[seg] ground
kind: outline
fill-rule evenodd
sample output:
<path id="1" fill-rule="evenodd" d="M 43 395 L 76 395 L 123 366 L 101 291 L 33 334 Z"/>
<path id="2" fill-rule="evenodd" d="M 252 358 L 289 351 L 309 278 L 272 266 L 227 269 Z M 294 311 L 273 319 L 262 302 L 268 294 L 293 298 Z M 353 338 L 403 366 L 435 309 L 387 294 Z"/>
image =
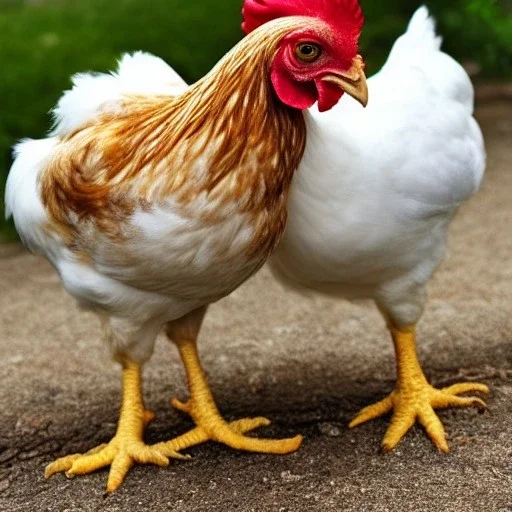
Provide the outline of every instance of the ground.
<path id="1" fill-rule="evenodd" d="M 394 376 L 393 350 L 383 323 L 372 304 L 355 304 L 319 297 L 307 298 L 283 291 L 266 269 L 232 295 L 211 308 L 203 329 L 200 347 L 218 402 L 228 418 L 265 414 L 274 422 L 261 433 L 278 438 L 303 433 L 305 442 L 297 454 L 282 456 L 243 454 L 211 443 L 191 450 L 192 462 L 173 461 L 168 469 L 136 466 L 118 492 L 105 498 L 106 471 L 68 481 L 62 474 L 44 481 L 43 467 L 56 456 L 84 450 L 109 439 L 114 432 L 119 400 L 119 370 L 106 356 L 95 317 L 78 311 L 48 264 L 13 245 L 0 247 L 0 412 L 0 511 L 46 511 L 226 511 L 327 511 L 512 511 L 512 303 L 512 106 L 505 103 L 482 106 L 478 111 L 489 149 L 489 166 L 481 192 L 462 209 L 452 227 L 449 256 L 431 283 L 429 304 L 419 327 L 420 355 L 428 376 L 438 386 L 462 379 L 483 381 L 491 387 L 490 413 L 478 414 L 476 410 L 453 410 L 440 412 L 452 451 L 447 455 L 437 453 L 423 431 L 416 426 L 390 455 L 378 454 L 379 444 L 389 420 L 385 417 L 350 431 L 346 425 L 360 407 L 383 397 L 392 389 Z M 158 413 L 147 434 L 150 443 L 167 439 L 188 429 L 189 420 L 169 406 L 171 395 L 185 396 L 184 376 L 175 348 L 161 338 L 145 372 L 147 404 Z"/>

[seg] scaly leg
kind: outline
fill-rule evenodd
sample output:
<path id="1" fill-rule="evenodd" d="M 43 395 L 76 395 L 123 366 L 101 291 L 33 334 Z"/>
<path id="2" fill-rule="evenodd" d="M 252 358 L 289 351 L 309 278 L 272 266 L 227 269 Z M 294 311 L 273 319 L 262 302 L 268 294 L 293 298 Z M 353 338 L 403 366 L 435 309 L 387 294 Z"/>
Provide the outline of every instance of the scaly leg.
<path id="1" fill-rule="evenodd" d="M 284 454 L 297 450 L 301 443 L 302 439 L 300 435 L 293 438 L 277 440 L 250 438 L 242 434 L 247 431 L 271 423 L 265 418 L 249 418 L 236 421 L 228 424 L 221 416 L 217 408 L 200 363 L 195 339 L 183 338 L 173 340 L 178 347 L 187 375 L 190 397 L 185 403 L 173 398 L 173 406 L 189 414 L 197 426 L 193 429 L 180 437 L 154 446 L 164 455 L 210 440 L 225 444 L 233 448 L 248 451 L 265 453 Z"/>
<path id="2" fill-rule="evenodd" d="M 394 391 L 381 401 L 362 409 L 349 425 L 351 428 L 393 411 L 391 422 L 382 442 L 382 448 L 384 452 L 392 450 L 417 420 L 421 423 L 437 448 L 444 453 L 449 451 L 442 423 L 434 411 L 435 408 L 459 407 L 474 406 L 482 410 L 487 408 L 484 401 L 476 397 L 458 397 L 458 393 L 475 392 L 488 393 L 488 388 L 485 384 L 473 383 L 460 383 L 440 389 L 433 388 L 426 380 L 417 357 L 415 341 L 415 327 L 398 329 L 390 327 L 395 347 L 397 366 L 397 382 Z"/>
<path id="3" fill-rule="evenodd" d="M 107 488 L 108 493 L 114 491 L 120 486 L 129 470 L 136 462 L 143 464 L 151 463 L 163 467 L 169 466 L 168 457 L 184 459 L 189 458 L 168 449 L 165 455 L 155 447 L 144 444 L 143 439 L 144 426 L 153 418 L 153 413 L 145 410 L 143 405 L 141 385 L 141 369 L 138 364 L 131 362 L 123 362 L 123 393 L 122 404 L 117 431 L 113 439 L 107 444 L 101 445 L 84 454 L 75 454 L 60 458 L 47 466 L 45 472 L 46 479 L 59 472 L 66 472 L 66 476 L 71 477 L 90 473 L 103 467 L 110 466 Z"/>

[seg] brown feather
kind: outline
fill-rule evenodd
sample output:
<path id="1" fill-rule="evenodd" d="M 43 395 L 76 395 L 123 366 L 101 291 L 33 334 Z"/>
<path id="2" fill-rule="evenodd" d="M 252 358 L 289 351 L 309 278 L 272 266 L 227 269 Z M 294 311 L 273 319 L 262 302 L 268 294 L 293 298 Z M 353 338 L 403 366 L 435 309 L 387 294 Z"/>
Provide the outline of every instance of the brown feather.
<path id="1" fill-rule="evenodd" d="M 253 220 L 255 236 L 249 252 L 269 254 L 285 228 L 287 189 L 304 152 L 306 136 L 303 114 L 284 105 L 276 97 L 269 80 L 270 65 L 279 43 L 285 34 L 304 23 L 302 18 L 288 18 L 273 22 L 245 38 L 205 77 L 179 96 L 131 96 L 124 99 L 122 113 L 105 114 L 63 139 L 57 152 L 40 177 L 42 198 L 55 227 L 72 244 L 79 237 L 80 221 L 90 221 L 109 237 L 120 238 L 126 236 L 124 222 L 140 207 L 147 209 L 170 198 L 183 205 L 183 213 L 193 215 L 190 206 L 196 197 L 204 193 L 220 206 L 235 202 L 238 211 L 249 214 Z M 214 211 L 204 222 L 217 222 Z"/>

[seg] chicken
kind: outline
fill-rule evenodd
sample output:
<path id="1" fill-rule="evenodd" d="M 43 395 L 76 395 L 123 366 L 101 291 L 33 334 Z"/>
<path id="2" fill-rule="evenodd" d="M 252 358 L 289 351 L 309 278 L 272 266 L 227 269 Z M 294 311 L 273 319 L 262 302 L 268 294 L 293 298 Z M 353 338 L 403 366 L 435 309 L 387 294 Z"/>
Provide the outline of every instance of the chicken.
<path id="1" fill-rule="evenodd" d="M 177 452 L 209 439 L 246 451 L 283 454 L 298 449 L 302 436 L 280 440 L 260 439 L 244 436 L 245 432 L 269 423 L 266 418 L 242 419 L 229 424 L 221 418 L 199 361 L 196 340 L 208 305 L 229 294 L 263 265 L 284 232 L 289 184 L 302 156 L 306 140 L 306 125 L 302 111 L 317 101 L 323 111 L 332 107 L 346 90 L 364 103 L 367 92 L 361 58 L 357 53 L 357 42 L 363 21 L 361 12 L 354 0 L 310 0 L 307 9 L 301 0 L 286 1 L 291 15 L 264 24 L 238 44 L 204 78 L 188 88 L 162 60 L 140 53 L 123 58 L 115 75 L 76 75 L 73 90 L 66 92 L 55 109 L 56 127 L 48 139 L 23 141 L 15 148 L 15 158 L 6 187 L 7 216 L 11 214 L 25 246 L 47 257 L 59 273 L 64 286 L 82 307 L 96 312 L 101 320 L 102 332 L 113 358 L 122 365 L 122 404 L 116 433 L 111 441 L 88 452 L 61 457 L 46 468 L 47 477 L 64 470 L 68 476 L 81 475 L 110 465 L 107 492 L 117 489 L 134 463 L 169 464 L 169 457 L 186 458 Z M 143 442 L 144 427 L 154 415 L 143 406 L 141 369 L 152 353 L 156 335 L 163 329 L 178 349 L 187 374 L 190 397 L 185 404 L 175 399 L 174 406 L 191 415 L 196 428 L 176 439 L 150 446 Z"/>
<path id="2" fill-rule="evenodd" d="M 369 106 L 363 116 L 351 98 L 345 98 L 331 111 L 321 116 L 314 108 L 310 112 L 317 126 L 310 132 L 302 163 L 293 180 L 290 193 L 288 222 L 283 240 L 272 257 L 271 266 L 278 279 L 295 290 L 309 289 L 348 299 L 373 299 L 387 323 L 396 351 L 397 379 L 394 391 L 381 401 L 362 410 L 350 423 L 351 428 L 392 411 L 391 423 L 382 441 L 382 451 L 392 450 L 418 420 L 441 452 L 449 450 L 442 424 L 434 408 L 475 406 L 482 410 L 487 406 L 480 398 L 457 396 L 466 392 L 489 392 L 485 385 L 477 383 L 460 383 L 438 390 L 427 382 L 416 353 L 416 327 L 426 303 L 426 284 L 444 257 L 448 227 L 459 206 L 478 190 L 485 167 L 485 151 L 481 132 L 473 116 L 473 87 L 463 68 L 448 55 L 440 51 L 441 39 L 435 34 L 435 23 L 424 6 L 414 13 L 406 32 L 395 43 L 388 59 L 381 71 L 369 80 Z"/>

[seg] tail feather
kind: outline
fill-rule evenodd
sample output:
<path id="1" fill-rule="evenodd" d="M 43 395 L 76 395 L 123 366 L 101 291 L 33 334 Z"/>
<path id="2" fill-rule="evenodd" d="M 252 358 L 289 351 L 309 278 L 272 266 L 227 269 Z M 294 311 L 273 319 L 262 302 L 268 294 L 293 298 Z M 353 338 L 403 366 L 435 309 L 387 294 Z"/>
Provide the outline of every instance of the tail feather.
<path id="1" fill-rule="evenodd" d="M 421 6 L 416 11 L 411 18 L 406 31 L 396 40 L 389 55 L 387 62 L 383 69 L 388 68 L 402 67 L 406 64 L 424 67 L 435 55 L 439 55 L 442 39 L 436 32 L 436 24 L 434 19 L 425 6 Z"/>
<path id="2" fill-rule="evenodd" d="M 186 89 L 187 85 L 175 71 L 161 59 L 152 55 L 142 52 L 136 52 L 132 54 L 124 54 L 119 62 L 117 71 L 106 74 L 100 73 L 81 73 L 74 76 L 72 89 L 64 93 L 53 111 L 54 119 L 54 130 L 50 135 L 63 136 L 72 132 L 102 113 L 107 112 L 117 112 L 122 110 L 122 97 L 127 94 L 154 95 L 178 95 Z"/>
<path id="3" fill-rule="evenodd" d="M 427 7 L 423 5 L 415 11 L 408 25 L 405 35 L 409 42 L 415 41 L 417 46 L 419 46 L 433 50 L 439 50 L 442 43 L 442 38 L 436 34 L 436 24 L 435 19 L 431 16 Z"/>
<path id="4" fill-rule="evenodd" d="M 472 83 L 462 66 L 451 57 L 440 49 L 442 40 L 436 33 L 435 21 L 426 7 L 422 6 L 416 10 L 410 21 L 406 32 L 397 39 L 384 66 L 375 78 L 380 82 L 379 88 L 386 91 L 390 94 L 397 90 L 397 83 L 402 85 L 408 80 L 416 80 L 421 73 L 419 80 L 425 85 L 421 87 L 415 86 L 415 90 L 420 94 L 429 90 L 443 98 L 452 100 L 464 105 L 470 115 L 473 110 L 473 99 L 474 95 Z"/>
<path id="5" fill-rule="evenodd" d="M 14 149 L 14 161 L 8 176 L 5 191 L 5 208 L 6 218 L 13 217 L 17 231 L 25 245 L 34 252 L 45 246 L 47 236 L 46 226 L 48 221 L 39 191 L 38 176 L 55 149 L 57 141 L 54 137 L 40 140 L 34 140 L 26 139 L 17 144 Z"/>

